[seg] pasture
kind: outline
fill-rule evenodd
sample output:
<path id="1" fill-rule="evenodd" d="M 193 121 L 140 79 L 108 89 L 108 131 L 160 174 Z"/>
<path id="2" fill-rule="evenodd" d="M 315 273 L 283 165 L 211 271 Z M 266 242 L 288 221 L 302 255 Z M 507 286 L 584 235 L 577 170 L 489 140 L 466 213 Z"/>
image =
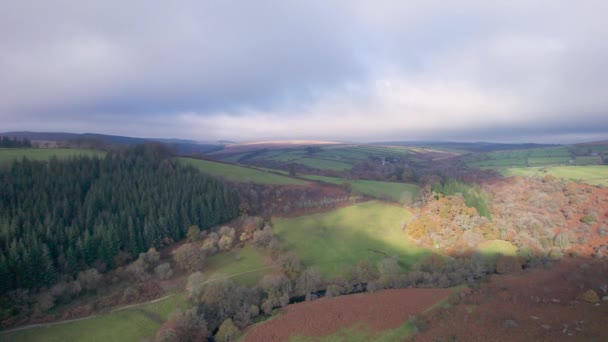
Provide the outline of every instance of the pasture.
<path id="1" fill-rule="evenodd" d="M 15 332 L 5 335 L 0 335 L 0 339 L 10 341 L 39 341 L 60 342 L 69 341 L 73 342 L 104 341 L 133 341 L 152 340 L 161 324 L 178 308 L 187 308 L 183 293 L 153 303 L 136 306 L 87 319 L 47 326 L 43 326 Z"/>
<path id="2" fill-rule="evenodd" d="M 394 201 L 402 203 L 407 203 L 412 201 L 418 193 L 418 187 L 414 184 L 390 182 L 363 180 L 347 180 L 342 178 L 311 175 L 309 176 L 304 176 L 304 178 L 339 185 L 345 183 L 350 183 L 353 191 L 359 193 L 382 199 Z"/>
<path id="3" fill-rule="evenodd" d="M 608 149 L 608 145 L 604 144 L 584 144 L 580 145 L 559 146 L 524 150 L 513 150 L 501 151 L 470 155 L 464 159 L 469 167 L 502 169 L 506 168 L 525 167 L 560 166 L 568 166 L 573 165 L 580 166 L 601 164 L 603 155 L 605 159 Z"/>
<path id="4" fill-rule="evenodd" d="M 419 247 L 409 240 L 401 228 L 402 224 L 410 218 L 410 213 L 402 207 L 373 201 L 338 209 L 330 212 L 289 218 L 277 218 L 273 219 L 275 233 L 279 240 L 286 249 L 292 251 L 298 255 L 305 266 L 317 266 L 327 280 L 342 275 L 350 268 L 356 266 L 360 260 L 367 259 L 374 264 L 387 257 L 396 256 L 401 266 L 405 270 L 421 258 L 429 254 L 429 250 Z"/>
<path id="5" fill-rule="evenodd" d="M 224 157 L 222 160 L 228 162 L 235 162 L 244 157 L 250 160 L 258 162 L 263 161 L 269 161 L 300 164 L 314 169 L 339 171 L 350 170 L 354 163 L 375 158 L 395 158 L 400 159 L 406 157 L 412 153 L 411 149 L 404 147 L 385 146 L 373 145 L 332 145 L 320 147 L 312 152 L 303 147 L 299 148 L 268 150 L 258 150 Z"/>
<path id="6" fill-rule="evenodd" d="M 251 246 L 248 245 L 242 248 L 235 248 L 229 251 L 217 254 L 210 257 L 205 261 L 204 273 L 206 278 L 212 278 L 216 276 L 223 275 L 231 278 L 236 283 L 241 285 L 252 286 L 256 285 L 259 280 L 265 275 L 273 271 L 274 267 L 269 261 L 270 259 L 262 253 Z"/>
<path id="7" fill-rule="evenodd" d="M 0 340 L 23 341 L 118 341 L 134 341 L 151 340 L 162 323 L 178 308 L 186 309 L 185 293 L 181 292 L 153 303 L 135 306 L 86 319 L 56 325 L 36 327 L 0 336 Z M 273 271 L 274 266 L 268 264 L 265 255 L 250 246 L 246 246 L 211 256 L 205 262 L 204 274 L 206 279 L 211 279 L 216 276 L 222 275 L 230 278 L 239 285 L 254 286 L 264 275 Z"/>
<path id="8" fill-rule="evenodd" d="M 238 182 L 250 182 L 259 184 L 278 185 L 308 185 L 309 183 L 305 181 L 257 169 L 237 165 L 215 162 L 207 160 L 202 160 L 182 157 L 178 157 L 177 160 L 181 163 L 192 166 L 209 175 L 223 178 L 229 181 Z"/>
<path id="9" fill-rule="evenodd" d="M 558 178 L 569 180 L 574 180 L 593 185 L 601 185 L 608 186 L 608 166 L 604 165 L 596 165 L 592 166 L 566 166 L 546 167 L 543 172 L 538 168 L 529 167 L 523 168 L 509 168 L 501 170 L 501 174 L 508 177 L 511 176 L 531 176 L 542 177 L 546 175 L 551 175 Z"/>

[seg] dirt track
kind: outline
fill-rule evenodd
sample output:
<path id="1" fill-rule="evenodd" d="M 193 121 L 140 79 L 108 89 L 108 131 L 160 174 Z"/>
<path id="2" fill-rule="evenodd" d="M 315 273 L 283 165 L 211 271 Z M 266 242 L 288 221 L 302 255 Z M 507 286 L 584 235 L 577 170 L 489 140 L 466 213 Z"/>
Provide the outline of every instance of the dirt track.
<path id="1" fill-rule="evenodd" d="M 243 339 L 244 342 L 265 341 L 286 341 L 291 336 L 299 335 L 312 336 L 323 336 L 360 323 L 364 324 L 373 330 L 378 331 L 397 328 L 404 324 L 411 315 L 416 315 L 433 305 L 448 297 L 451 291 L 446 289 L 400 289 L 396 290 L 386 290 L 371 294 L 356 294 L 329 299 L 325 298 L 310 302 L 305 302 L 287 306 L 281 315 L 263 324 L 250 328 Z"/>

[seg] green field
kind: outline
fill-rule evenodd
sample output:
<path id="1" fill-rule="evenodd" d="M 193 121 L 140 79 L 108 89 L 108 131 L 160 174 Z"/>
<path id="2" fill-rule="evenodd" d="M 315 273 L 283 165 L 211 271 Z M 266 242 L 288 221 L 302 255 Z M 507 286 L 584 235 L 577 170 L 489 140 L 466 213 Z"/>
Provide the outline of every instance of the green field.
<path id="1" fill-rule="evenodd" d="M 345 270 L 356 265 L 361 259 L 367 259 L 375 263 L 387 257 L 394 256 L 398 257 L 402 267 L 406 269 L 422 257 L 427 255 L 431 252 L 409 241 L 406 235 L 401 229 L 401 224 L 410 217 L 410 213 L 401 207 L 374 201 L 335 210 L 330 212 L 291 218 L 277 218 L 273 220 L 275 233 L 285 248 L 298 254 L 305 266 L 317 266 L 326 279 L 345 274 Z"/>
<path id="2" fill-rule="evenodd" d="M 38 327 L 0 336 L 0 340 L 13 341 L 36 341 L 61 342 L 68 341 L 72 342 L 85 341 L 133 341 L 152 340 L 162 322 L 168 318 L 170 314 L 178 308 L 186 308 L 186 304 L 182 293 L 153 303 L 139 306 L 83 320 L 55 325 L 48 327 Z"/>
<path id="3" fill-rule="evenodd" d="M 564 166 L 548 167 L 544 168 L 546 172 L 542 172 L 539 168 L 528 167 L 530 168 L 509 168 L 500 171 L 505 176 L 535 176 L 542 177 L 548 174 L 558 178 L 573 180 L 580 180 L 585 183 L 595 185 L 603 185 L 608 186 L 608 166 L 605 165 L 601 166 Z"/>
<path id="4" fill-rule="evenodd" d="M 363 194 L 382 199 L 386 199 L 404 203 L 410 202 L 414 199 L 418 192 L 418 188 L 416 185 L 405 183 L 387 182 L 364 180 L 348 180 L 341 178 L 310 175 L 303 178 L 335 184 L 342 184 L 346 182 L 350 183 L 353 191 Z"/>
<path id="5" fill-rule="evenodd" d="M 178 308 L 186 308 L 185 293 L 180 293 L 169 298 L 163 299 L 157 302 L 98 316 L 93 318 L 47 327 L 37 327 L 5 335 L 0 335 L 0 340 L 23 341 L 140 341 L 152 338 L 164 320 L 168 318 L 170 314 Z M 210 279 L 217 275 L 224 275 L 229 277 L 238 284 L 253 286 L 266 274 L 272 272 L 274 267 L 269 265 L 265 262 L 266 256 L 249 245 L 242 248 L 214 255 L 206 260 L 204 272 L 206 279 Z"/>
<path id="6" fill-rule="evenodd" d="M 364 324 L 359 324 L 349 328 L 345 328 L 329 335 L 323 336 L 318 338 L 314 338 L 305 336 L 295 336 L 289 339 L 289 342 L 362 342 L 372 341 L 381 342 L 386 342 L 401 341 L 405 340 L 416 332 L 416 327 L 411 323 L 407 322 L 400 327 L 394 329 L 390 329 L 379 332 L 371 329 Z"/>
<path id="7" fill-rule="evenodd" d="M 266 274 L 272 272 L 274 267 L 265 261 L 267 257 L 264 254 L 250 246 L 246 246 L 242 248 L 237 248 L 224 253 L 220 253 L 210 257 L 205 261 L 206 265 L 204 271 L 206 278 L 212 278 L 217 275 L 221 274 L 229 277 L 238 284 L 253 286 Z"/>
<path id="8" fill-rule="evenodd" d="M 352 165 L 343 162 L 332 160 L 316 158 L 310 158 L 306 158 L 296 159 L 295 163 L 299 164 L 313 168 L 323 170 L 334 170 L 339 171 L 352 169 Z"/>
<path id="9" fill-rule="evenodd" d="M 602 155 L 605 156 L 608 150 L 608 145 L 603 144 L 591 145 L 588 144 L 584 145 L 576 145 L 562 146 L 523 150 L 519 150 L 501 151 L 469 155 L 464 159 L 469 167 L 501 169 L 516 167 L 567 166 L 574 165 L 580 166 L 587 165 L 597 165 L 602 163 Z"/>
<path id="10" fill-rule="evenodd" d="M 56 156 L 59 159 L 63 159 L 82 155 L 104 157 L 106 152 L 84 149 L 58 148 L 49 148 L 45 149 L 33 148 L 0 148 L 0 164 L 8 164 L 15 160 L 19 160 L 25 157 L 31 160 L 49 160 L 52 156 Z"/>
<path id="11" fill-rule="evenodd" d="M 507 241 L 501 240 L 489 240 L 483 242 L 477 246 L 476 251 L 477 252 L 483 255 L 489 255 L 487 256 L 501 254 L 507 256 L 515 256 L 517 252 L 517 247 Z"/>
<path id="12" fill-rule="evenodd" d="M 307 185 L 308 182 L 268 172 L 256 169 L 235 165 L 216 162 L 205 160 L 194 159 L 190 158 L 178 157 L 177 160 L 186 165 L 194 166 L 203 172 L 213 176 L 225 178 L 227 180 L 237 182 L 249 182 L 261 184 L 286 185 Z"/>
<path id="13" fill-rule="evenodd" d="M 277 161 L 285 163 L 294 163 L 321 170 L 333 170 L 337 171 L 350 170 L 353 164 L 371 158 L 404 158 L 413 153 L 410 149 L 404 147 L 369 145 L 332 145 L 330 146 L 324 146 L 311 153 L 304 147 L 300 148 L 247 152 L 225 157 L 221 160 L 228 162 L 236 162 L 241 158 L 250 155 L 252 161 Z"/>

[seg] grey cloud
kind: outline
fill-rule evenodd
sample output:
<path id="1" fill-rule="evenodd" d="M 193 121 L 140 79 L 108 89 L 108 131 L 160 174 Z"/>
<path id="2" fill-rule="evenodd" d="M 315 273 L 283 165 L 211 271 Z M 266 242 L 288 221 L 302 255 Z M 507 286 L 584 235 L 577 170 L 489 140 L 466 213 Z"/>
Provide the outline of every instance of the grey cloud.
<path id="1" fill-rule="evenodd" d="M 501 4 L 484 1 L 254 1 L 188 1 L 184 2 L 118 1 L 15 1 L 4 2 L 0 17 L 0 130 L 22 129 L 91 131 L 142 136 L 174 136 L 201 139 L 313 138 L 364 140 L 400 139 L 519 140 L 557 139 L 574 140 L 608 134 L 608 71 L 604 66 L 608 53 L 608 30 L 604 24 L 608 3 L 594 0 L 576 4 L 566 1 L 512 1 Z"/>

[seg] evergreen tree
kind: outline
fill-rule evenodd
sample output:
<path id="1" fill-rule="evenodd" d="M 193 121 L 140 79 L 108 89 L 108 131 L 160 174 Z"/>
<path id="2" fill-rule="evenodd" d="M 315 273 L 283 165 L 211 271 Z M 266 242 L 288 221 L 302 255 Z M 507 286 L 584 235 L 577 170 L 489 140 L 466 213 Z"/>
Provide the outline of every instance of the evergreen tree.
<path id="1" fill-rule="evenodd" d="M 48 162 L 31 161 L 25 158 L 12 164 L 11 168 L 0 172 L 0 294 L 17 287 L 32 288 L 51 285 L 63 273 L 72 275 L 101 263 L 112 269 L 115 256 L 121 252 L 135 256 L 151 247 L 160 248 L 165 241 L 184 239 L 188 226 L 196 225 L 203 230 L 235 217 L 239 211 L 238 196 L 235 191 L 219 181 L 202 174 L 196 169 L 180 165 L 168 158 L 169 154 L 158 146 L 138 146 L 132 149 L 108 153 L 105 158 L 78 157 L 61 160 L 53 158 Z"/>

